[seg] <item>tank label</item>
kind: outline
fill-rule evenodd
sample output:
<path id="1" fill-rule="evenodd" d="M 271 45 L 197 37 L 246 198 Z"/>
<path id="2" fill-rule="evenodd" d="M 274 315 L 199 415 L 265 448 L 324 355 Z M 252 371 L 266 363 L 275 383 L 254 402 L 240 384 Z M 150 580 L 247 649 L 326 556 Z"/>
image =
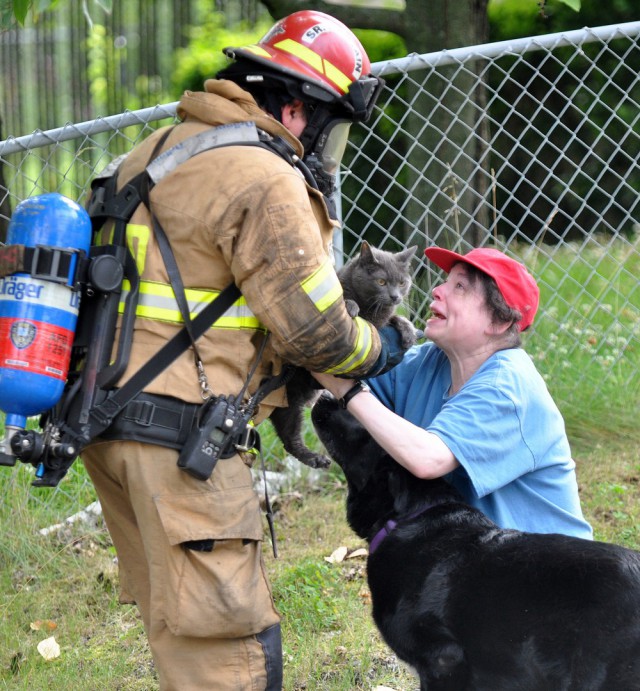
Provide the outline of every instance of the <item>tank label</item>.
<path id="1" fill-rule="evenodd" d="M 77 313 L 79 305 L 79 295 L 65 286 L 24 276 L 19 274 L 5 277 L 0 280 L 0 300 L 10 300 L 22 303 L 41 304 L 56 309 Z"/>
<path id="2" fill-rule="evenodd" d="M 22 370 L 32 373 L 45 375 L 65 381 L 66 377 L 74 335 L 72 331 L 48 323 L 21 319 L 0 318 L 0 367 Z"/>

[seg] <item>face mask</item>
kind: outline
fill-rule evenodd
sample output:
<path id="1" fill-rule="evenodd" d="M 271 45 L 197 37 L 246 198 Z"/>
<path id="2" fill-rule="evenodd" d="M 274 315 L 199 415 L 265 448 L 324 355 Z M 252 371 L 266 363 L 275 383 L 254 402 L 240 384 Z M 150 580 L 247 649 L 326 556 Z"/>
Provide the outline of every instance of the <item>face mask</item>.
<path id="1" fill-rule="evenodd" d="M 317 137 L 315 144 L 312 149 L 303 159 L 317 183 L 319 191 L 325 196 L 332 217 L 335 218 L 335 202 L 332 198 L 337 190 L 336 183 L 339 168 L 347 143 L 351 121 L 342 119 L 330 119 Z"/>

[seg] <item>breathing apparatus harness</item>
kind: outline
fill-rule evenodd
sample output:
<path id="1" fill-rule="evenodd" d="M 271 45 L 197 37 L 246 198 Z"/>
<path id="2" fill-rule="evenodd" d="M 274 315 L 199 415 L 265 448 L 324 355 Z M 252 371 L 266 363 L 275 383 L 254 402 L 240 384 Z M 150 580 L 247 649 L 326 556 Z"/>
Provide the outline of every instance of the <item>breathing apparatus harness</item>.
<path id="1" fill-rule="evenodd" d="M 181 450 L 177 466 L 202 481 L 209 477 L 218 459 L 231 457 L 239 451 L 260 450 L 259 434 L 249 423 L 264 396 L 285 384 L 294 372 L 286 365 L 280 374 L 264 380 L 246 403 L 243 399 L 267 344 L 267 333 L 243 387 L 237 396 L 212 396 L 195 342 L 242 294 L 232 283 L 191 320 L 183 283 L 167 235 L 150 207 L 149 189 L 191 157 L 214 148 L 240 145 L 259 146 L 279 155 L 300 171 L 309 185 L 318 189 L 312 174 L 285 140 L 258 129 L 252 121 L 215 127 L 189 137 L 156 157 L 172 128 L 159 139 L 145 169 L 117 192 L 117 172 L 124 156 L 114 161 L 92 184 L 92 195 L 87 208 L 95 236 L 107 220 L 114 219 L 113 240 L 107 245 L 91 245 L 89 256 L 76 275 L 82 294 L 78 328 L 74 337 L 69 375 L 59 403 L 43 413 L 39 424 L 43 431 L 17 430 L 10 439 L 11 454 L 0 453 L 0 465 L 13 465 L 16 459 L 33 464 L 37 469 L 33 486 L 57 486 L 81 451 L 95 438 L 137 439 Z M 126 369 L 132 343 L 140 283 L 137 266 L 125 240 L 127 222 L 140 204 L 145 204 L 151 216 L 153 229 L 185 326 L 119 388 L 113 388 Z M 191 346 L 204 404 L 190 404 L 170 398 L 141 392 L 166 367 Z M 129 280 L 130 291 L 126 294 L 115 358 L 112 354 L 123 280 Z M 25 267 L 23 257 L 20 267 L 3 265 L 4 275 L 19 271 L 36 271 L 37 261 Z M 138 436 L 126 420 L 135 420 L 138 431 L 151 426 L 154 434 Z"/>

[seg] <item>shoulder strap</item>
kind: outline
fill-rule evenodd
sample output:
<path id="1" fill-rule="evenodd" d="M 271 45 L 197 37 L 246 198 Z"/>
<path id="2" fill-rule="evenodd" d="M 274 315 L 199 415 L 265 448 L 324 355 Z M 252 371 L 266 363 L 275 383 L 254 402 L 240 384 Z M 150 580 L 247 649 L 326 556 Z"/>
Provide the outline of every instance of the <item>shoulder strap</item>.
<path id="1" fill-rule="evenodd" d="M 146 171 L 154 185 L 174 170 L 182 163 L 198 154 L 218 147 L 251 144 L 260 142 L 260 133 L 253 121 L 234 123 L 212 127 L 187 138 L 167 150 L 148 163 Z"/>
<path id="2" fill-rule="evenodd" d="M 118 412 L 175 359 L 191 345 L 191 339 L 185 327 L 170 340 L 121 387 L 101 404 L 91 410 L 92 425 L 91 435 L 97 435 L 109 426 Z M 241 293 L 235 284 L 230 284 L 204 309 L 191 321 L 191 334 L 196 339 L 203 335 L 212 324 L 240 297 Z"/>

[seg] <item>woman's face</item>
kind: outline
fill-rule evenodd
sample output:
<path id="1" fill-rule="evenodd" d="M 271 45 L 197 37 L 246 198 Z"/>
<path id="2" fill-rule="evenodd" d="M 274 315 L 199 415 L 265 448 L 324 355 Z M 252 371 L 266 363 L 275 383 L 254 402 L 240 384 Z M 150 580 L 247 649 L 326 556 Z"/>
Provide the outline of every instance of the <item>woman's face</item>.
<path id="1" fill-rule="evenodd" d="M 433 300 L 431 304 L 431 316 L 426 323 L 426 336 L 446 352 L 473 352 L 479 348 L 486 346 L 494 332 L 491 316 L 486 304 L 486 299 L 481 281 L 471 282 L 464 263 L 458 263 L 451 270 L 446 281 L 433 289 Z"/>

